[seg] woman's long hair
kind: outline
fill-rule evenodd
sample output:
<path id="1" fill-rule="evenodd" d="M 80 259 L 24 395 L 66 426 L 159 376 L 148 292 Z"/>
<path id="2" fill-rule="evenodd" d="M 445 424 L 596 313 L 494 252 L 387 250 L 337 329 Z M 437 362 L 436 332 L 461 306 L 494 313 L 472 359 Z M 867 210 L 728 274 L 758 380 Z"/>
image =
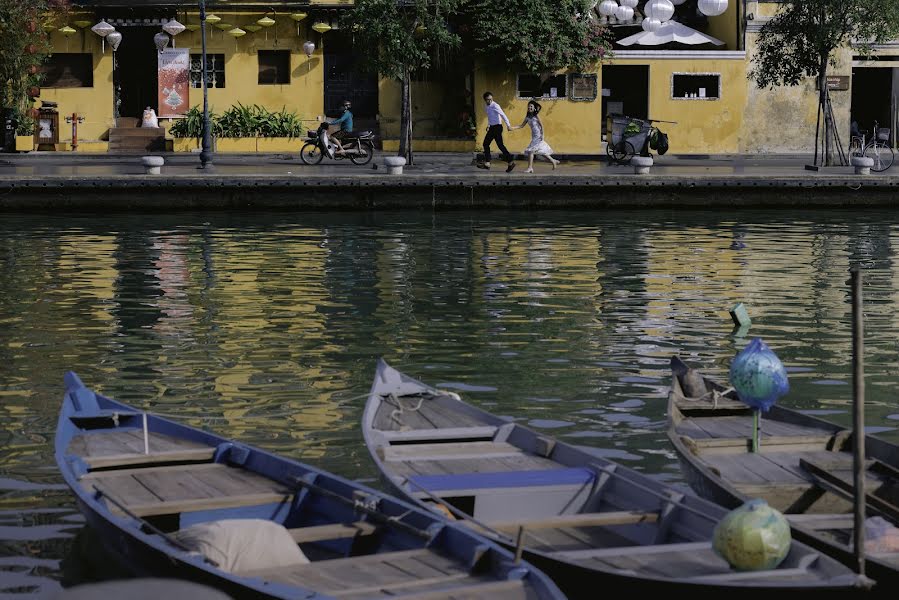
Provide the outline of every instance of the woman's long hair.
<path id="1" fill-rule="evenodd" d="M 535 100 L 529 100 L 528 102 L 528 106 L 534 105 L 534 114 L 535 116 L 539 114 L 539 113 L 542 109 L 542 105 Z"/>

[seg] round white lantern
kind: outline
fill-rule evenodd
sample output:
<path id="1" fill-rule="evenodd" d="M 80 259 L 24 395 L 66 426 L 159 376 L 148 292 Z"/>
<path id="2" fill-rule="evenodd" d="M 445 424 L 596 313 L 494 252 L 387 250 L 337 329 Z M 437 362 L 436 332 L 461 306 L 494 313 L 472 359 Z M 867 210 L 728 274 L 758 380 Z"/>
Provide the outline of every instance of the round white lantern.
<path id="1" fill-rule="evenodd" d="M 698 8 L 701 13 L 707 16 L 718 16 L 724 13 L 728 7 L 728 0 L 699 0 L 698 4 Z"/>
<path id="2" fill-rule="evenodd" d="M 115 28 L 104 20 L 100 20 L 102 21 L 94 25 L 91 29 L 93 32 L 103 38 L 104 38 L 109 34 L 116 30 Z"/>
<path id="3" fill-rule="evenodd" d="M 621 22 L 629 22 L 633 17 L 634 13 L 634 9 L 628 6 L 621 5 L 617 8 L 615 14 L 616 18 Z"/>
<path id="4" fill-rule="evenodd" d="M 674 14 L 675 10 L 674 6 L 670 0 L 649 0 L 644 8 L 644 13 L 647 18 L 657 19 L 663 23 L 671 18 Z"/>
<path id="5" fill-rule="evenodd" d="M 305 55 L 306 53 L 307 58 L 311 57 L 315 49 L 315 44 L 311 41 L 307 41 L 303 44 L 303 48 Z"/>
<path id="6" fill-rule="evenodd" d="M 651 32 L 655 32 L 659 30 L 662 26 L 662 22 L 655 18 L 648 17 L 643 19 L 641 25 L 644 31 Z"/>
<path id="7" fill-rule="evenodd" d="M 113 31 L 106 36 L 106 40 L 110 41 L 111 47 L 114 53 L 118 49 L 122 40 L 122 34 L 117 31 Z"/>
<path id="8" fill-rule="evenodd" d="M 633 9 L 637 7 L 639 0 L 620 0 L 620 5 L 623 6 L 629 7 Z"/>
<path id="9" fill-rule="evenodd" d="M 160 53 L 168 46 L 170 40 L 168 34 L 164 32 L 159 32 L 155 34 L 153 40 L 155 45 Z"/>
<path id="10" fill-rule="evenodd" d="M 679 6 L 685 3 L 687 1 L 685 0 L 670 0 L 674 6 Z"/>
<path id="11" fill-rule="evenodd" d="M 618 7 L 618 3 L 613 0 L 603 0 L 599 5 L 599 13 L 604 16 L 610 16 L 614 15 Z"/>

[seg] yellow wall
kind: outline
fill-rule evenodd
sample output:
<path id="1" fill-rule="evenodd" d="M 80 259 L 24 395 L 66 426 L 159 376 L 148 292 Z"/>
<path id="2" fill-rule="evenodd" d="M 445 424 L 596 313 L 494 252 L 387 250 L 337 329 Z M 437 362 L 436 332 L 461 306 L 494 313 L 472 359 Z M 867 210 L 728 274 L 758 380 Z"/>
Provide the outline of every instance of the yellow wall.
<path id="1" fill-rule="evenodd" d="M 311 30 L 312 19 L 301 22 L 299 37 L 296 23 L 285 15 L 276 15 L 277 24 L 267 30 L 250 33 L 237 40 L 211 26 L 207 33 L 207 52 L 226 54 L 226 88 L 208 90 L 211 110 L 220 113 L 238 102 L 245 104 L 260 104 L 274 111 L 284 107 L 310 121 L 309 128 L 313 128 L 316 117 L 323 114 L 323 87 L 324 71 L 322 45 L 327 43 L 327 36 Z M 101 52 L 101 40 L 87 28 L 68 38 L 54 32 L 51 39 L 55 52 L 71 52 L 91 52 L 94 57 L 94 84 L 92 88 L 42 88 L 41 99 L 58 102 L 60 117 L 60 142 L 71 141 L 71 128 L 66 126 L 62 118 L 76 111 L 86 119 L 79 127 L 79 140 L 86 141 L 104 139 L 112 122 L 113 89 L 112 53 L 107 43 L 105 54 Z M 291 53 L 291 83 L 286 85 L 258 85 L 258 49 L 289 49 Z M 241 27 L 255 22 L 262 14 L 215 12 L 223 21 Z M 192 52 L 200 52 L 200 32 L 184 31 L 175 38 L 177 48 L 190 48 Z M 202 106 L 202 89 L 190 88 L 190 105 Z M 312 57 L 307 59 L 301 45 L 308 39 L 317 45 Z M 199 16 L 189 13 L 185 24 L 198 22 Z M 160 124 L 170 126 L 171 119 L 161 119 Z M 129 27 L 120 27 L 126 39 Z M 76 20 L 84 15 L 77 15 L 69 20 Z M 147 52 L 156 52 L 151 46 Z"/>
<path id="2" fill-rule="evenodd" d="M 740 49 L 740 38 L 742 28 L 737 28 L 737 15 L 741 8 L 742 0 L 730 0 L 726 11 L 721 15 L 708 18 L 708 29 L 704 32 L 726 43 L 724 46 L 718 48 L 722 50 L 736 50 Z"/>

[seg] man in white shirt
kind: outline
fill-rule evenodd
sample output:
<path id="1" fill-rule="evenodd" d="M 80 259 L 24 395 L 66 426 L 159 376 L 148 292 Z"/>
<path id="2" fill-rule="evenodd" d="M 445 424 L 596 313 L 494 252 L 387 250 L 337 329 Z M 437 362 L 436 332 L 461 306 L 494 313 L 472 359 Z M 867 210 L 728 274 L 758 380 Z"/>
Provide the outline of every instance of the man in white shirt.
<path id="1" fill-rule="evenodd" d="M 504 161 L 508 162 L 506 172 L 511 172 L 514 168 L 513 156 L 509 153 L 504 144 L 502 136 L 503 130 L 503 121 L 507 127 L 511 128 L 510 121 L 502 109 L 494 100 L 491 92 L 485 92 L 483 95 L 486 105 L 486 110 L 488 121 L 488 130 L 483 142 L 484 153 L 485 159 L 483 164 L 478 165 L 479 168 L 490 169 L 490 162 L 491 158 L 490 145 L 495 140 L 498 148 Z"/>

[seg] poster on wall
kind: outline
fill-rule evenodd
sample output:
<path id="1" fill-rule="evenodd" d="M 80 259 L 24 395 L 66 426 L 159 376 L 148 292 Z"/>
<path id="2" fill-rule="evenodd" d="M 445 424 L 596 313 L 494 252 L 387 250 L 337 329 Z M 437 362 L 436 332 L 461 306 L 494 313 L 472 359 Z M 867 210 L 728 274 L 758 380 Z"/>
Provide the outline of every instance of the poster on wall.
<path id="1" fill-rule="evenodd" d="M 163 118 L 181 117 L 189 110 L 189 88 L 190 60 L 189 48 L 168 48 L 158 54 L 158 102 L 159 112 L 158 117 Z"/>

